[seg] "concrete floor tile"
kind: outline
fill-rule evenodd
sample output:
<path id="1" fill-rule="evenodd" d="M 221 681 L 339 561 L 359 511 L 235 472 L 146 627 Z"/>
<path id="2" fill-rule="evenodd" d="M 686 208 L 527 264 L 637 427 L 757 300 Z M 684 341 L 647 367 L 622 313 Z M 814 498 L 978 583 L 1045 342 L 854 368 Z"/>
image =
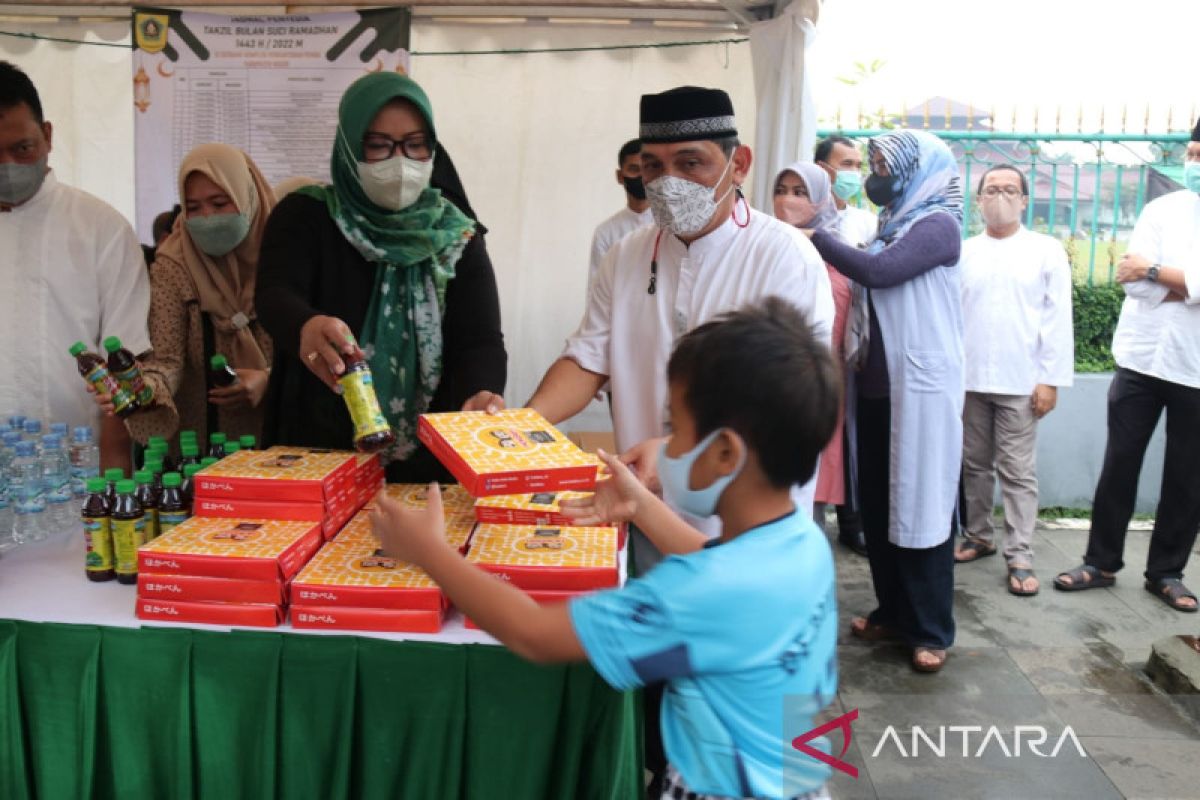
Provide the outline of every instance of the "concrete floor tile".
<path id="1" fill-rule="evenodd" d="M 1200 758 L 1200 728 L 1183 714 L 1179 708 L 1161 696 L 1140 694 L 1075 694 L 1071 695 L 1046 695 L 1046 700 L 1057 716 L 1073 728 L 1077 736 L 1122 737 L 1190 740 L 1194 743 L 1196 755 Z M 1200 784 L 1196 793 L 1200 796 Z"/>
<path id="2" fill-rule="evenodd" d="M 1134 739 L 1122 737 L 1103 738 L 1081 737 L 1083 746 L 1112 782 L 1131 800 L 1194 800 L 1200 796 L 1200 761 L 1195 743 L 1170 739 Z"/>
<path id="3" fill-rule="evenodd" d="M 1146 629 L 1146 620 L 1105 589 L 1097 589 L 1080 592 L 1061 592 L 1050 587 L 1049 576 L 1045 576 L 1045 588 L 1037 596 L 1025 598 L 1012 597 L 1004 589 L 983 591 L 975 588 L 959 588 L 959 605 L 968 609 L 989 628 L 995 641 L 1003 646 L 1060 646 L 1065 642 L 1100 640 L 1104 633 L 1112 631 L 1142 632 Z"/>
<path id="4" fill-rule="evenodd" d="M 1121 650 L 1101 642 L 1087 642 L 1068 647 L 1010 647 L 1007 652 L 1042 695 L 1116 694 L 1121 695 L 1153 695 L 1155 690 L 1146 678 L 1123 662 Z"/>
<path id="5" fill-rule="evenodd" d="M 845 694 L 931 695 L 1034 694 L 1036 689 L 1004 651 L 998 647 L 953 648 L 943 670 L 935 674 L 918 673 L 910 667 L 910 650 L 903 646 L 879 644 L 854 649 L 844 648 L 840 660 L 840 690 Z"/>
<path id="6" fill-rule="evenodd" d="M 945 757 L 924 754 L 918 758 L 904 758 L 890 742 L 874 757 L 868 752 L 868 770 L 880 800 L 967 800 L 1117 800 L 1123 795 L 1094 760 L 1080 756 L 1068 741 L 1056 757 L 1049 757 L 1053 741 L 1043 747 L 1046 758 L 1023 752 L 1021 757 L 1007 757 L 995 740 L 990 740 L 982 755 L 975 757 L 982 739 L 970 739 L 970 756 L 963 758 L 960 738 L 952 746 L 948 740 Z M 1010 736 L 1005 743 L 1011 752 L 1014 745 Z M 909 753 L 910 742 L 904 745 Z"/>

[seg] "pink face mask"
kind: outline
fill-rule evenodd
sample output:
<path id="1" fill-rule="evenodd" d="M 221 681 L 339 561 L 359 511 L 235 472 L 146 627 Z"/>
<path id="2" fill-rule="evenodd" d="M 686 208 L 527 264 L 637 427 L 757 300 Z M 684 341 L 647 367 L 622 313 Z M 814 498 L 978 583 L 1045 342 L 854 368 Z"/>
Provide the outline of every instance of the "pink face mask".
<path id="1" fill-rule="evenodd" d="M 795 195 L 775 195 L 774 200 L 775 217 L 786 223 L 798 227 L 804 227 L 810 223 L 816 215 L 816 208 L 809 198 Z"/>

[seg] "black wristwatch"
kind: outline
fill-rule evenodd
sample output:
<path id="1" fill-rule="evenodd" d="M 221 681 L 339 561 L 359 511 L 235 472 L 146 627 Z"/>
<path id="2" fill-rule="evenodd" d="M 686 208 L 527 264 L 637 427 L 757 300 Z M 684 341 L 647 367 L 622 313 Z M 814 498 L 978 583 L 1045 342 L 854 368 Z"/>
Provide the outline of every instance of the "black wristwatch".
<path id="1" fill-rule="evenodd" d="M 1160 274 L 1160 265 L 1156 263 L 1147 268 L 1146 279 L 1152 282 L 1157 282 Z"/>

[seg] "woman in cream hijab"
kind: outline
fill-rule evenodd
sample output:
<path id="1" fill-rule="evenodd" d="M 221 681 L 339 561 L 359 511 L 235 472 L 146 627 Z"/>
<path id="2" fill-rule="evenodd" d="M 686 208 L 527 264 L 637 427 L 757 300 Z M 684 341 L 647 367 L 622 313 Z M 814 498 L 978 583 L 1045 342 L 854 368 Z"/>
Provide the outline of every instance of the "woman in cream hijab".
<path id="1" fill-rule="evenodd" d="M 167 239 L 159 246 L 151 271 L 151 304 L 148 324 L 153 351 L 141 366 L 155 394 L 155 404 L 126 420 L 132 436 L 143 443 L 152 435 L 171 437 L 178 429 L 194 429 L 204 443 L 211 432 L 222 431 L 232 438 L 248 434 L 260 436 L 262 424 L 261 402 L 267 387 L 272 350 L 271 340 L 258 322 L 253 305 L 261 236 L 275 201 L 273 191 L 251 159 L 239 149 L 223 144 L 204 144 L 193 149 L 181 162 L 178 180 L 183 211 Z M 214 354 L 222 354 L 239 375 L 235 385 L 221 389 L 209 385 L 209 364 Z M 104 395 L 97 399 L 109 410 Z"/>

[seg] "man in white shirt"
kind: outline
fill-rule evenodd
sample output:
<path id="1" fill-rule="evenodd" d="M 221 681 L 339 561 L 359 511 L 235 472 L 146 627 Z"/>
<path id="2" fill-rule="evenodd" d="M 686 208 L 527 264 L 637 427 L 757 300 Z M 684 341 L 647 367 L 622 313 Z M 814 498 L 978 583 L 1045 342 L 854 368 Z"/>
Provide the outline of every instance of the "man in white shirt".
<path id="1" fill-rule="evenodd" d="M 71 425 L 98 426 L 102 466 L 130 468 L 130 441 L 123 424 L 115 418 L 101 417 L 67 349 L 78 340 L 97 352 L 104 337 L 115 334 L 134 354 L 150 350 L 147 326 L 149 283 L 140 246 L 128 222 L 114 209 L 93 196 L 58 182 L 48 164 L 53 128 L 45 121 L 36 88 L 23 72 L 7 62 L 0 62 L 0 337 L 9 344 L 0 351 L 0 409 Z"/>
<path id="2" fill-rule="evenodd" d="M 625 143 L 619 150 L 616 182 L 623 187 L 626 201 L 624 206 L 597 227 L 592 238 L 588 285 L 589 291 L 603 257 L 612 245 L 636 229 L 654 223 L 641 176 L 640 141 L 635 139 Z"/>
<path id="3" fill-rule="evenodd" d="M 863 160 L 861 152 L 855 143 L 846 137 L 834 135 L 817 143 L 813 160 L 829 174 L 835 203 L 838 210 L 838 219 L 835 228 L 844 241 L 859 248 L 864 248 L 876 239 L 879 218 L 869 210 L 849 205 L 849 201 L 862 191 L 862 172 Z"/>
<path id="4" fill-rule="evenodd" d="M 551 365 L 528 404 L 554 423 L 577 414 L 606 382 L 610 384 L 615 440 L 623 458 L 649 486 L 657 486 L 657 456 L 666 431 L 668 390 L 666 369 L 672 348 L 678 337 L 721 314 L 777 295 L 803 311 L 819 340 L 829 344 L 834 314 L 832 292 L 823 260 L 800 230 L 752 209 L 738 190 L 751 168 L 752 151 L 738 142 L 732 103 L 725 91 L 681 86 L 658 95 L 643 95 L 640 110 L 641 168 L 656 225 L 638 229 L 611 247 L 598 269 L 579 328 L 568 340 L 562 356 Z M 662 688 L 646 694 L 646 764 L 660 783 L 664 764 L 658 739 L 657 708 Z M 641 575 L 662 557 L 641 532 L 631 528 L 630 540 L 636 571 Z M 467 401 L 466 410 L 503 407 L 502 397 L 484 392 Z M 814 481 L 791 492 L 799 514 L 812 507 Z M 701 519 L 680 515 L 713 537 L 719 534 L 719 518 Z"/>
<path id="5" fill-rule="evenodd" d="M 1108 437 L 1105 456 L 1094 499 L 1092 525 L 1083 565 L 1055 578 L 1055 587 L 1068 591 L 1112 585 L 1121 567 L 1126 531 L 1133 511 L 1140 472 L 1147 445 L 1164 409 L 1167 416 L 1162 486 L 1145 569 L 1145 588 L 1172 608 L 1190 613 L 1197 610 L 1196 597 L 1181 581 L 1200 526 L 1200 127 L 1198 123 L 1187 146 L 1183 189 L 1147 203 L 1136 224 L 1126 252 L 1118 266 L 1117 279 L 1127 290 L 1112 348 L 1118 368 L 1108 398 Z"/>
<path id="6" fill-rule="evenodd" d="M 1021 597 L 1036 594 L 1040 585 L 1033 571 L 1032 539 L 1037 516 L 1036 422 L 1055 407 L 1058 388 L 1072 385 L 1074 370 L 1071 271 L 1062 245 L 1052 237 L 1028 230 L 1020 222 L 1029 200 L 1026 176 L 1014 167 L 1002 164 L 984 172 L 976 196 L 987 230 L 964 243 L 959 264 L 963 307 L 965 381 L 963 479 L 966 519 L 965 540 L 956 548 L 955 561 L 964 562 L 997 553 L 992 522 L 995 479 L 999 475 L 1004 506 L 1006 540 L 1004 548 L 1010 592 Z"/>

